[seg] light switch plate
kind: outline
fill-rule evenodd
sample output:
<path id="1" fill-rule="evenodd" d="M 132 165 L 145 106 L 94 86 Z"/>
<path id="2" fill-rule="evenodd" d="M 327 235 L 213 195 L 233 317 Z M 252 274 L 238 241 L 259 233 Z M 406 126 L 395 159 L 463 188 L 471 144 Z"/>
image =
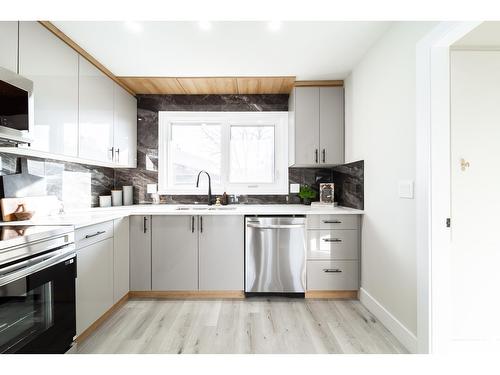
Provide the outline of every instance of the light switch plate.
<path id="1" fill-rule="evenodd" d="M 398 194 L 400 198 L 409 199 L 413 199 L 414 197 L 414 182 L 410 180 L 406 180 L 402 181 L 399 181 L 398 186 Z"/>
<path id="2" fill-rule="evenodd" d="M 157 192 L 157 184 L 147 184 L 147 193 L 150 194 L 156 194 Z"/>
<path id="3" fill-rule="evenodd" d="M 290 193 L 299 193 L 300 189 L 300 184 L 290 184 Z"/>

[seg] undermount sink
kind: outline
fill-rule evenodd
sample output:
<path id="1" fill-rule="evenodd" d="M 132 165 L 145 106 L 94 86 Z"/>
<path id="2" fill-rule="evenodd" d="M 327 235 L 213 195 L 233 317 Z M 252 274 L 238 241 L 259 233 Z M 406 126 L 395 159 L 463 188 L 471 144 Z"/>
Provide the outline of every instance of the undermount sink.
<path id="1" fill-rule="evenodd" d="M 179 207 L 175 209 L 178 210 L 184 210 L 182 211 L 189 210 L 196 210 L 194 211 L 203 210 L 234 210 L 237 208 L 235 207 Z"/>

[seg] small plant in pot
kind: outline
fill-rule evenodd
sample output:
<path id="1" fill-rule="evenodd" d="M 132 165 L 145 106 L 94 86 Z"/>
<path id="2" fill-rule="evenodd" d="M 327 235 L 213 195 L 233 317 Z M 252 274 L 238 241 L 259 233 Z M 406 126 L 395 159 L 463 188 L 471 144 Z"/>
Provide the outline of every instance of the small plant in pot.
<path id="1" fill-rule="evenodd" d="M 316 193 L 310 186 L 306 185 L 302 185 L 298 194 L 303 204 L 308 205 L 310 205 L 312 200 L 316 197 Z"/>

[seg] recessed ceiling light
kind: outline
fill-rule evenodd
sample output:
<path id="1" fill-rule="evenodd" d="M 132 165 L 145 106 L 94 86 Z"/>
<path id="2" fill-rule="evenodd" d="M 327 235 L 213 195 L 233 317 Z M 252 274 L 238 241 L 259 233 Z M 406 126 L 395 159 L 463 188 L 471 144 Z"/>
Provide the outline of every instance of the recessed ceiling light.
<path id="1" fill-rule="evenodd" d="M 281 27 L 281 21 L 273 20 L 275 21 L 269 21 L 268 26 L 269 30 L 274 31 L 278 31 Z"/>
<path id="2" fill-rule="evenodd" d="M 210 30 L 212 27 L 212 25 L 210 21 L 209 21 L 203 20 L 205 21 L 199 21 L 199 26 L 201 30 L 206 31 Z"/>
<path id="3" fill-rule="evenodd" d="M 130 31 L 134 33 L 139 33 L 143 31 L 143 26 L 140 22 L 132 21 L 126 21 L 124 24 L 126 28 Z"/>

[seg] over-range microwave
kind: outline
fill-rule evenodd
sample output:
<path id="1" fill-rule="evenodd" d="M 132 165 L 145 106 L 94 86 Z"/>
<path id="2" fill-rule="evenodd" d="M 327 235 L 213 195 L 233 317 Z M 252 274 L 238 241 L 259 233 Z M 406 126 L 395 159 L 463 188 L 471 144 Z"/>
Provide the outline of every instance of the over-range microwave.
<path id="1" fill-rule="evenodd" d="M 28 143 L 32 142 L 33 106 L 34 106 L 33 91 L 33 82 L 22 76 L 4 68 L 0 67 L 0 139 L 11 141 L 17 143 Z"/>

